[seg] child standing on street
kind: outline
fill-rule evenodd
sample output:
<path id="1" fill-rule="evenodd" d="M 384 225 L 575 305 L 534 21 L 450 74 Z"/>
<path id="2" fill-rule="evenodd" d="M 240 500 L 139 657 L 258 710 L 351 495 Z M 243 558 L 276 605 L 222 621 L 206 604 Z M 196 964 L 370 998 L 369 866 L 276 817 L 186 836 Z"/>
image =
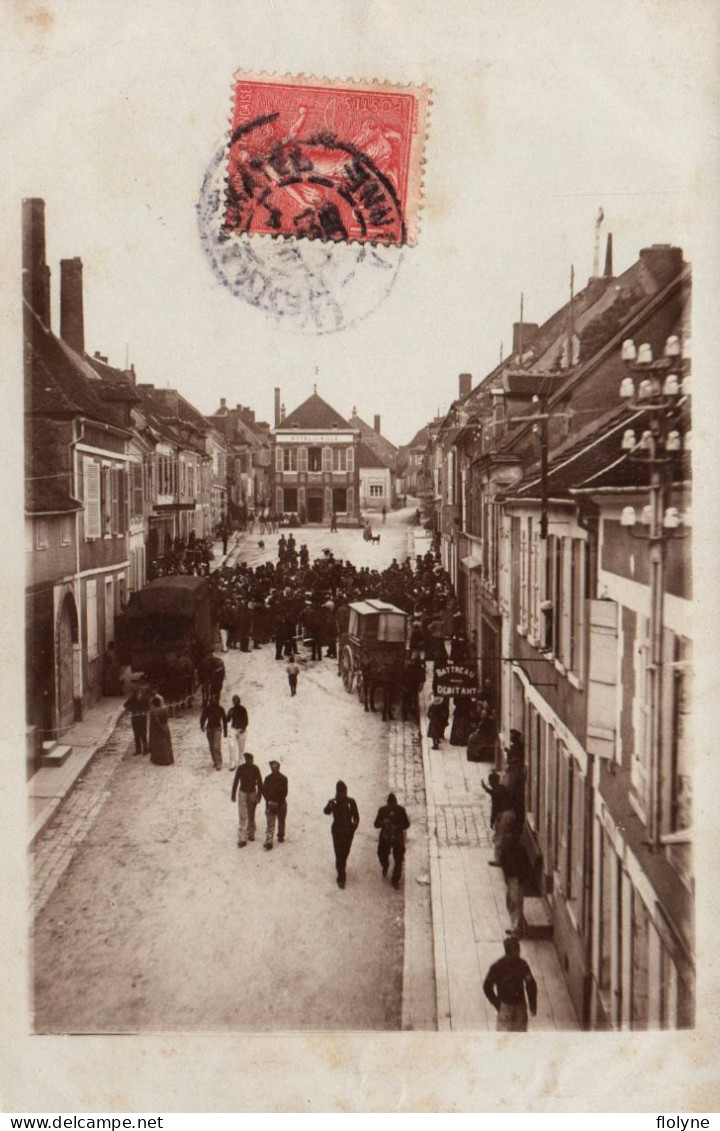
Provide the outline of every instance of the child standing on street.
<path id="1" fill-rule="evenodd" d="M 286 671 L 290 688 L 291 696 L 296 696 L 297 684 L 299 669 L 299 665 L 296 663 L 294 655 L 291 655 L 286 666 Z"/>

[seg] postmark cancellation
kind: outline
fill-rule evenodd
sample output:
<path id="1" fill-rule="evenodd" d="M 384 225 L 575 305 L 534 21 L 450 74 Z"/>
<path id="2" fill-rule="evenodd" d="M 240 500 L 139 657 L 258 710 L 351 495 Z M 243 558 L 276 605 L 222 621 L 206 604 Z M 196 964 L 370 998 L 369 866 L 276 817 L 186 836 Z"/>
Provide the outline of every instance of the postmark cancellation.
<path id="1" fill-rule="evenodd" d="M 234 75 L 230 129 L 227 151 L 226 188 L 223 228 L 226 234 L 240 233 L 401 246 L 416 244 L 419 231 L 424 155 L 431 91 L 425 86 L 403 86 L 382 82 L 337 81 L 304 76 L 259 75 L 240 71 Z"/>

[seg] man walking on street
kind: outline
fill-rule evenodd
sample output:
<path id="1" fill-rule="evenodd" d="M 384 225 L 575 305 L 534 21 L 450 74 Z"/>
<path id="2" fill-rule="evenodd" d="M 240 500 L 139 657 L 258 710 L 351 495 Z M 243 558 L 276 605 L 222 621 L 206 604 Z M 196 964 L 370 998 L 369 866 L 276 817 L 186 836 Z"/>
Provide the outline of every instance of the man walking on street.
<path id="1" fill-rule="evenodd" d="M 506 931 L 520 938 L 525 933 L 524 907 L 524 888 L 526 879 L 527 867 L 526 856 L 519 835 L 511 835 L 502 848 L 500 855 L 500 863 L 504 874 L 506 885 L 506 905 L 510 921 L 510 927 Z"/>
<path id="2" fill-rule="evenodd" d="M 387 876 L 391 852 L 393 857 L 393 870 L 391 881 L 394 888 L 399 889 L 405 853 L 405 831 L 409 828 L 410 824 L 405 808 L 398 804 L 396 796 L 392 792 L 387 799 L 387 804 L 379 808 L 373 827 L 380 829 L 377 853 L 381 864 L 383 877 Z"/>
<path id="3" fill-rule="evenodd" d="M 285 827 L 287 808 L 288 780 L 280 771 L 280 762 L 272 759 L 269 764 L 272 772 L 263 781 L 262 793 L 266 803 L 266 834 L 264 847 L 267 851 L 272 850 L 276 824 L 277 820 L 277 841 L 281 843 L 285 840 Z"/>
<path id="4" fill-rule="evenodd" d="M 520 944 L 517 938 L 512 937 L 504 941 L 505 955 L 491 966 L 483 984 L 484 993 L 497 1012 L 497 1031 L 526 1032 L 528 1023 L 528 1004 L 531 1015 L 535 1016 L 537 1008 L 537 985 L 527 963 L 520 955 Z"/>
<path id="5" fill-rule="evenodd" d="M 245 750 L 246 734 L 249 720 L 247 709 L 242 705 L 239 695 L 232 695 L 232 706 L 227 713 L 227 719 L 230 724 L 230 734 L 229 769 L 234 770 L 243 764 L 241 760 Z"/>
<path id="6" fill-rule="evenodd" d="M 133 688 L 131 695 L 124 704 L 124 709 L 130 713 L 131 721 L 135 744 L 135 755 L 148 754 L 148 729 L 149 695 L 146 685 Z"/>
<path id="7" fill-rule="evenodd" d="M 200 719 L 200 728 L 206 732 L 210 752 L 215 770 L 220 770 L 222 766 L 222 735 L 227 736 L 227 714 L 220 704 L 217 696 L 213 695 L 208 704 L 203 707 Z"/>
<path id="8" fill-rule="evenodd" d="M 238 811 L 238 847 L 245 847 L 248 841 L 254 841 L 256 832 L 255 819 L 255 810 L 260 798 L 263 787 L 262 777 L 259 769 L 254 763 L 253 755 L 249 752 L 244 754 L 244 763 L 238 767 L 232 786 L 231 799 L 234 803 L 237 795 Z"/>
<path id="9" fill-rule="evenodd" d="M 331 830 L 335 855 L 338 887 L 344 889 L 346 885 L 346 866 L 355 832 L 359 824 L 359 812 L 355 799 L 348 796 L 346 783 L 339 780 L 336 784 L 336 795 L 328 801 L 323 811 L 327 815 L 332 815 L 333 819 Z"/>

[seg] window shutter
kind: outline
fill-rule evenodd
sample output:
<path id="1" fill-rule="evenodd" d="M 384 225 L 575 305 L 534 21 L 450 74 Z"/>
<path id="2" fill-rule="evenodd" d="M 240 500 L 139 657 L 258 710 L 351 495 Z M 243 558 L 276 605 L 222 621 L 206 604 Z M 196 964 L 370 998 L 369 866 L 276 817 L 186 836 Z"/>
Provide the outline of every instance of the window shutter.
<path id="1" fill-rule="evenodd" d="M 131 467 L 132 501 L 131 512 L 133 516 L 141 516 L 143 512 L 143 484 L 142 465 L 138 463 L 133 463 Z"/>
<path id="2" fill-rule="evenodd" d="M 87 642 L 87 660 L 94 660 L 98 654 L 98 632 L 97 609 L 97 584 L 96 579 L 88 579 L 86 583 L 86 620 Z"/>
<path id="3" fill-rule="evenodd" d="M 526 533 L 524 522 L 521 526 L 520 545 L 520 632 L 527 632 L 527 580 L 528 550 Z"/>
<path id="4" fill-rule="evenodd" d="M 283 491 L 281 487 L 276 487 L 276 514 L 280 516 L 283 512 Z"/>
<path id="5" fill-rule="evenodd" d="M 299 448 L 298 461 L 298 472 L 308 472 L 308 450 L 305 446 Z"/>
<path id="6" fill-rule="evenodd" d="M 128 474 L 126 468 L 122 467 L 118 472 L 119 502 L 119 533 L 126 536 L 129 526 L 129 503 Z"/>
<path id="7" fill-rule="evenodd" d="M 346 470 L 349 472 L 354 472 L 354 447 L 347 448 L 346 457 Z"/>
<path id="8" fill-rule="evenodd" d="M 560 613 L 560 653 L 559 657 L 564 664 L 569 665 L 570 659 L 572 588 L 572 540 L 564 536 L 561 540 L 562 551 L 561 564 L 563 581 L 562 590 L 562 599 Z"/>
<path id="9" fill-rule="evenodd" d="M 325 491 L 325 507 L 326 517 L 330 517 L 332 514 L 334 509 L 333 502 L 333 495 L 332 488 L 326 486 Z"/>
<path id="10" fill-rule="evenodd" d="M 281 447 L 277 446 L 275 450 L 275 469 L 276 473 L 282 473 L 283 469 L 283 451 Z"/>
<path id="11" fill-rule="evenodd" d="M 589 601 L 590 640 L 589 661 L 587 737 L 586 747 L 589 753 L 605 758 L 614 758 L 616 741 L 618 653 L 618 604 L 613 601 L 593 599 Z"/>
<path id="12" fill-rule="evenodd" d="M 331 473 L 333 469 L 333 461 L 332 450 L 328 445 L 322 448 L 322 471 L 326 473 L 329 472 Z"/>
<path id="13" fill-rule="evenodd" d="M 93 459 L 85 457 L 83 461 L 84 469 L 85 503 L 85 540 L 100 538 L 101 532 L 100 466 Z"/>
<path id="14" fill-rule="evenodd" d="M 346 504 L 348 516 L 354 514 L 354 488 L 348 486 L 346 496 Z"/>
<path id="15" fill-rule="evenodd" d="M 120 532 L 121 512 L 120 485 L 120 473 L 118 469 L 114 467 L 110 469 L 111 497 L 111 525 L 110 529 L 113 534 Z"/>
<path id="16" fill-rule="evenodd" d="M 540 602 L 540 548 L 539 531 L 536 523 L 534 527 L 532 541 L 531 597 L 531 605 L 530 626 L 533 642 L 540 644 L 539 606 Z"/>

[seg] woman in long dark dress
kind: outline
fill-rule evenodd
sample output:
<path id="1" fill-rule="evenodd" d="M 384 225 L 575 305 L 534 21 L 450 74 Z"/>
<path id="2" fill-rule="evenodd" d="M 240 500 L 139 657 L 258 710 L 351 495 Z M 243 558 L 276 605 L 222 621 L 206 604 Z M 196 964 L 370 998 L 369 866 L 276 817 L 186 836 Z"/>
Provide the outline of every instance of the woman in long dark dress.
<path id="1" fill-rule="evenodd" d="M 157 765 L 169 765 L 174 763 L 172 742 L 168 720 L 168 711 L 162 696 L 155 694 L 151 700 L 149 715 L 149 730 L 148 745 L 152 762 Z"/>
<path id="2" fill-rule="evenodd" d="M 470 697 L 456 696 L 454 700 L 454 708 L 450 740 L 451 744 L 457 746 L 466 746 L 470 737 L 474 703 Z"/>

